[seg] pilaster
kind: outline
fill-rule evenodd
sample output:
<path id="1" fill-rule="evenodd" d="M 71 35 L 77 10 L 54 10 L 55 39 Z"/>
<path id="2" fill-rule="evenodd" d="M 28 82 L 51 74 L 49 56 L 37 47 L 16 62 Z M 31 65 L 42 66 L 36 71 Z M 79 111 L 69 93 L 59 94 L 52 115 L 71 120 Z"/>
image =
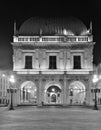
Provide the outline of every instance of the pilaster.
<path id="1" fill-rule="evenodd" d="M 66 106 L 67 104 L 67 88 L 66 90 L 67 84 L 66 75 L 64 73 L 64 81 L 63 94 L 63 106 Z"/>
<path id="2" fill-rule="evenodd" d="M 38 86 L 38 92 L 37 90 L 38 94 L 37 92 L 38 98 L 38 104 L 37 104 L 39 107 L 42 106 L 42 82 L 41 75 L 40 73 L 39 78 L 38 83 L 39 81 Z"/>
<path id="3" fill-rule="evenodd" d="M 93 104 L 92 97 L 91 89 L 92 85 L 92 76 L 90 75 L 89 77 L 87 89 L 86 96 L 86 102 L 88 105 L 92 105 Z"/>

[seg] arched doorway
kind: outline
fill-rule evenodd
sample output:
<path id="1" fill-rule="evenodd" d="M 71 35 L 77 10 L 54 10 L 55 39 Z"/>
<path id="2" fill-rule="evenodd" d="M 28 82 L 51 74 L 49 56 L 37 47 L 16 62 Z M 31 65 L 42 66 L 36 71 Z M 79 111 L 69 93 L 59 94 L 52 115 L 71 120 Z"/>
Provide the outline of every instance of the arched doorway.
<path id="1" fill-rule="evenodd" d="M 78 105 L 83 104 L 85 103 L 85 87 L 83 83 L 79 81 L 75 81 L 71 83 L 69 87 L 69 97 L 71 106 L 73 104 L 80 104 Z"/>
<path id="2" fill-rule="evenodd" d="M 44 97 L 45 95 L 44 99 L 44 103 L 47 104 L 61 104 L 61 91 L 62 93 L 61 87 L 54 84 L 49 86 L 47 86 L 49 87 L 45 89 L 45 92 Z"/>
<path id="3" fill-rule="evenodd" d="M 37 89 L 35 85 L 32 81 L 24 81 L 26 82 L 22 83 L 21 88 L 21 96 L 20 100 L 21 98 L 21 103 L 27 103 L 36 104 L 37 102 Z"/>

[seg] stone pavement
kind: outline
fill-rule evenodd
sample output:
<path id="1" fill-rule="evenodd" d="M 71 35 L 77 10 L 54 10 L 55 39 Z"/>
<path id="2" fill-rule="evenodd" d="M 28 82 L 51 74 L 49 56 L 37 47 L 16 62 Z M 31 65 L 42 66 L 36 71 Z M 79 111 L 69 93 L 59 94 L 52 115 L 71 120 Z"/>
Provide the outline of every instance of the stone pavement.
<path id="1" fill-rule="evenodd" d="M 18 107 L 14 110 L 8 110 L 8 108 L 4 107 L 0 107 L 0 130 L 101 130 L 101 110 L 99 110 L 99 111 L 88 108 L 69 108 L 58 108 L 54 107 L 38 108 L 34 106 L 28 106 L 24 107 Z"/>

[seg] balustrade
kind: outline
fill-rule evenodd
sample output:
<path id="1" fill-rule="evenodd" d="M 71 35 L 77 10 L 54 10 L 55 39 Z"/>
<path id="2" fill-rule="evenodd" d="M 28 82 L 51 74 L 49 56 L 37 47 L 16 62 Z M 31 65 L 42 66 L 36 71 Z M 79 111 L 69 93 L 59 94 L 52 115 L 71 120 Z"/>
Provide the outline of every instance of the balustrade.
<path id="1" fill-rule="evenodd" d="M 25 36 L 17 36 L 19 37 L 14 37 L 14 42 L 74 42 L 72 43 L 77 42 L 89 42 L 93 41 L 93 37 L 91 36 L 40 36 L 42 37 L 38 36 L 27 36 L 29 37 Z"/>

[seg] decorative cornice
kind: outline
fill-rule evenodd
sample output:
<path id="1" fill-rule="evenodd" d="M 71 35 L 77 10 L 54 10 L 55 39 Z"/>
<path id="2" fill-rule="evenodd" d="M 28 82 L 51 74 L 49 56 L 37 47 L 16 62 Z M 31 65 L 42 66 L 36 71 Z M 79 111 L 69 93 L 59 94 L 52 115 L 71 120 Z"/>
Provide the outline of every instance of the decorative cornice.
<path id="1" fill-rule="evenodd" d="M 89 42 L 83 43 L 73 43 L 75 42 L 71 43 L 53 43 L 55 44 L 51 43 L 53 44 L 45 43 L 41 43 L 43 44 L 37 43 L 30 43 L 24 44 L 26 43 L 19 43 L 21 42 L 17 43 L 18 42 L 14 43 L 10 43 L 14 46 L 13 47 L 17 48 L 26 49 L 35 49 L 40 48 L 51 49 L 55 48 L 56 49 L 64 48 L 62 49 L 66 48 L 70 48 L 75 49 L 81 48 L 82 49 L 86 47 L 90 47 L 94 45 L 96 43 L 92 42 L 88 43 Z"/>

